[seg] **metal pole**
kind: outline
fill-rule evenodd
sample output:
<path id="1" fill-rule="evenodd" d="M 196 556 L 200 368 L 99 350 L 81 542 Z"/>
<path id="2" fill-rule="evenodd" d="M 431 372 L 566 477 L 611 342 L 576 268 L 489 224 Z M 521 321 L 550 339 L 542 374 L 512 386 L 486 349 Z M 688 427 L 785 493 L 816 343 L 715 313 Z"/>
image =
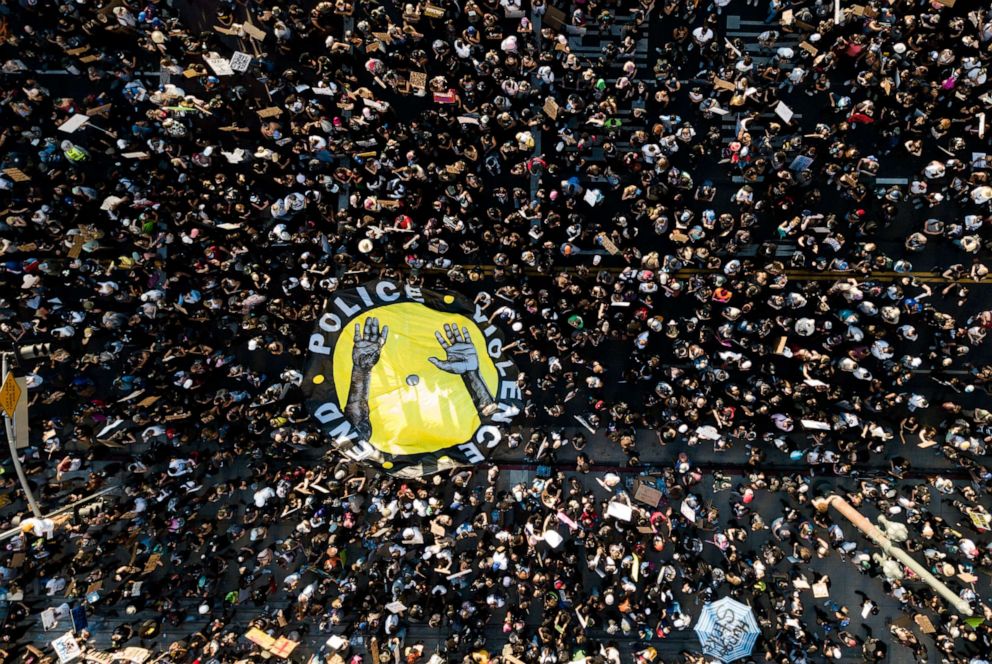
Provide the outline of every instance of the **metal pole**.
<path id="1" fill-rule="evenodd" d="M 73 510 L 82 505 L 93 501 L 118 490 L 120 486 L 112 486 L 103 489 L 95 493 L 60 508 L 48 514 L 43 518 L 52 518 Z M 14 528 L 6 531 L 0 532 L 0 543 L 12 538 L 20 533 L 20 528 Z"/>
<path id="2" fill-rule="evenodd" d="M 883 551 L 908 567 L 958 611 L 962 615 L 970 617 L 973 613 L 971 606 L 962 598 L 920 564 L 905 551 L 897 547 L 871 522 L 840 496 L 833 495 L 828 497 L 814 499 L 813 504 L 819 512 L 826 512 L 831 506 L 846 518 L 880 547 Z"/>
<path id="3" fill-rule="evenodd" d="M 11 419 L 5 415 L 4 419 L 6 435 L 11 455 L 12 461 L 19 479 L 22 488 L 31 510 L 35 518 L 40 519 L 44 518 L 31 489 L 19 459 L 18 452 L 16 446 L 15 434 L 13 429 Z M 5 378 L 9 370 L 9 353 L 5 352 L 2 355 L 2 374 Z M 26 394 L 21 398 L 27 398 Z"/>
<path id="4" fill-rule="evenodd" d="M 840 25 L 843 21 L 843 14 L 840 7 L 840 0 L 834 0 L 834 21 L 836 25 Z"/>

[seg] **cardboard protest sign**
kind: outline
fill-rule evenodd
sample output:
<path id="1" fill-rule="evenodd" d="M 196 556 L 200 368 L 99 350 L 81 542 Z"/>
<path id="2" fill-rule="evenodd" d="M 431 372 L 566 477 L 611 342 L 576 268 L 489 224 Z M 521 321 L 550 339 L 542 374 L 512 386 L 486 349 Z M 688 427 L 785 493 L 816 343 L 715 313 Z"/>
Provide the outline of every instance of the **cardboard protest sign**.
<path id="1" fill-rule="evenodd" d="M 112 107 L 112 103 L 107 103 L 87 110 L 86 113 L 87 116 L 91 116 L 99 115 L 104 116 Z"/>
<path id="2" fill-rule="evenodd" d="M 290 640 L 286 637 L 280 636 L 267 651 L 283 659 L 288 659 L 292 653 L 300 643 Z"/>
<path id="3" fill-rule="evenodd" d="M 247 21 L 241 25 L 243 30 L 251 39 L 258 41 L 264 41 L 267 35 L 266 32 L 258 28 L 248 21 Z"/>
<path id="4" fill-rule="evenodd" d="M 553 120 L 557 119 L 560 107 L 554 98 L 548 97 L 545 101 L 543 108 L 544 113 Z"/>
<path id="5" fill-rule="evenodd" d="M 252 628 L 243 636 L 248 640 L 265 649 L 269 648 L 275 643 L 275 639 L 260 629 L 256 628 Z"/>
<path id="6" fill-rule="evenodd" d="M 16 168 L 9 168 L 3 169 L 3 173 L 7 175 L 15 182 L 22 182 L 31 180 L 31 177 L 26 174 L 20 169 L 15 167 Z"/>
<path id="7" fill-rule="evenodd" d="M 662 492 L 649 484 L 643 482 L 639 482 L 635 490 L 634 499 L 652 507 L 657 507 L 663 497 Z"/>
<path id="8" fill-rule="evenodd" d="M 621 253 L 619 249 L 609 236 L 604 233 L 599 233 L 596 237 L 603 248 L 612 255 L 617 255 Z"/>
<path id="9" fill-rule="evenodd" d="M 734 83 L 718 78 L 714 78 L 714 87 L 718 90 L 723 90 L 732 92 L 736 91 L 736 86 Z"/>

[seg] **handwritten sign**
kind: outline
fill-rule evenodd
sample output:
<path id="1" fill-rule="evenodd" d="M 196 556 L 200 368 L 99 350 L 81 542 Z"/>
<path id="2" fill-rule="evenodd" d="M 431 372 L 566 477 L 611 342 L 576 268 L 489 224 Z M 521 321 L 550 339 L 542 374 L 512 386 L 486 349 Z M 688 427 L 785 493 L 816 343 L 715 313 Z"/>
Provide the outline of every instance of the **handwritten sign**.
<path id="1" fill-rule="evenodd" d="M 929 618 L 929 617 L 922 614 L 917 614 L 914 618 L 914 620 L 924 634 L 931 634 L 936 632 L 936 630 Z"/>
<path id="2" fill-rule="evenodd" d="M 9 176 L 13 181 L 18 182 L 22 182 L 31 180 L 31 178 L 20 169 L 15 167 L 16 168 L 11 168 L 3 169 L 3 173 Z"/>
<path id="3" fill-rule="evenodd" d="M 244 52 L 236 51 L 231 57 L 229 65 L 232 70 L 240 72 L 246 72 L 252 60 L 252 56 Z"/>
<path id="4" fill-rule="evenodd" d="M 82 650 L 72 633 L 67 633 L 51 642 L 52 647 L 58 657 L 61 664 L 64 664 L 73 660 L 82 655 Z"/>
<path id="5" fill-rule="evenodd" d="M 281 635 L 273 644 L 269 649 L 268 647 L 269 652 L 281 658 L 288 659 L 299 643 L 288 639 Z"/>
<path id="6" fill-rule="evenodd" d="M 155 553 L 150 556 L 143 569 L 142 574 L 145 575 L 149 574 L 155 571 L 161 564 L 161 554 Z"/>
<path id="7" fill-rule="evenodd" d="M 980 530 L 988 530 L 992 520 L 988 514 L 977 510 L 969 510 L 968 514 L 973 524 Z"/>
<path id="8" fill-rule="evenodd" d="M 794 113 L 790 107 L 783 103 L 780 100 L 774 110 L 777 115 L 786 123 L 791 123 Z"/>
<path id="9" fill-rule="evenodd" d="M 634 494 L 634 499 L 640 502 L 648 505 L 652 507 L 657 507 L 663 496 L 662 492 L 646 483 L 640 482 L 637 487 Z"/>
<path id="10" fill-rule="evenodd" d="M 225 58 L 214 55 L 212 56 L 204 56 L 204 59 L 217 76 L 228 76 L 233 75 L 234 71 L 231 66 L 230 62 Z"/>
<path id="11" fill-rule="evenodd" d="M 598 233 L 597 239 L 603 248 L 612 255 L 617 255 L 621 252 L 615 244 L 605 233 Z"/>
<path id="12" fill-rule="evenodd" d="M 436 103 L 447 104 L 454 104 L 457 100 L 457 94 L 453 90 L 449 90 L 443 93 L 434 92 L 433 98 Z"/>
<path id="13" fill-rule="evenodd" d="M 542 111 L 553 120 L 557 119 L 560 108 L 558 104 L 554 98 L 548 97 L 545 101 Z"/>
<path id="14" fill-rule="evenodd" d="M 248 640 L 265 649 L 269 649 L 277 640 L 258 628 L 252 628 L 243 636 Z"/>

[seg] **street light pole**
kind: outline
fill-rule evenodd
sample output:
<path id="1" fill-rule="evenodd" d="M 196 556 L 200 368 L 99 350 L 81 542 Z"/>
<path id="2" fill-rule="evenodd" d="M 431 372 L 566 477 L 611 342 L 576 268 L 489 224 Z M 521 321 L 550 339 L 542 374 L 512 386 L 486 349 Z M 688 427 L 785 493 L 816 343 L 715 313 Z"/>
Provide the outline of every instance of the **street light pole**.
<path id="1" fill-rule="evenodd" d="M 815 508 L 822 513 L 832 507 L 854 525 L 885 552 L 910 569 L 960 613 L 967 617 L 973 616 L 973 611 L 969 603 L 938 579 L 906 552 L 893 544 L 879 529 L 845 500 L 836 494 L 823 498 L 817 498 L 812 501 Z"/>
<path id="2" fill-rule="evenodd" d="M 35 518 L 40 519 L 44 518 L 31 489 L 23 468 L 20 462 L 16 445 L 16 439 L 12 421 L 10 417 L 5 414 L 4 419 L 5 429 L 12 460 L 14 466 L 24 493 L 31 510 Z M 9 352 L 2 352 L 2 375 L 7 376 L 9 369 Z M 27 395 L 23 395 L 22 398 L 27 398 Z"/>

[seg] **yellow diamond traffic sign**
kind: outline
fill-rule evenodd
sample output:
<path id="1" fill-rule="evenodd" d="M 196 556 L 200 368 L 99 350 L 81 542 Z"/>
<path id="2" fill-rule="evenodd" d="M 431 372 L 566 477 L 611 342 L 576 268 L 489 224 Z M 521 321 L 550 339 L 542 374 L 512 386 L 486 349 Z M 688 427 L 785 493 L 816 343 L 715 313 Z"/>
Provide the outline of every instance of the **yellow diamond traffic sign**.
<path id="1" fill-rule="evenodd" d="M 0 389 L 0 407 L 8 417 L 13 417 L 17 405 L 21 397 L 22 391 L 18 385 L 12 372 L 8 372 Z"/>

